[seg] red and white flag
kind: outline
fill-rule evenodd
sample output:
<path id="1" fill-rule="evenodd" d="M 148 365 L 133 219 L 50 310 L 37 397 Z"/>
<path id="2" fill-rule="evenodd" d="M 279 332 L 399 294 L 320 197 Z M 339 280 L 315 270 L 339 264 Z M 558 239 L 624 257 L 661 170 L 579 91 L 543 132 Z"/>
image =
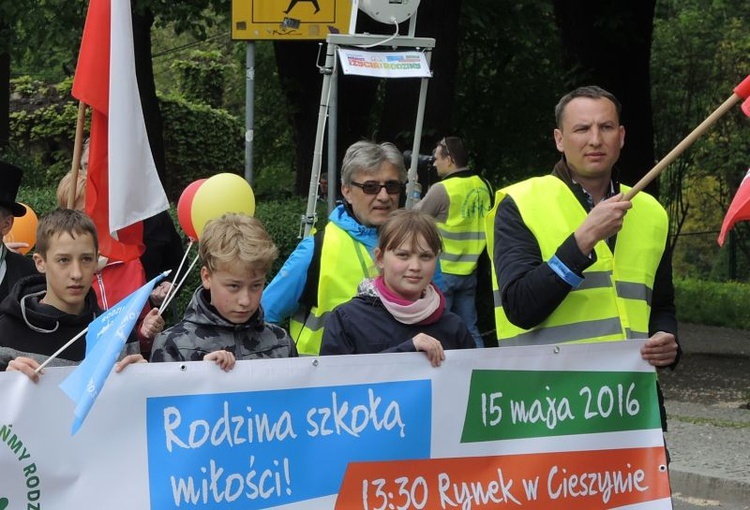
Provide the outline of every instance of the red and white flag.
<path id="1" fill-rule="evenodd" d="M 136 78 L 130 0 L 90 0 L 72 92 L 73 96 L 91 107 L 92 116 L 86 194 L 86 211 L 93 219 L 97 227 L 101 253 L 111 259 L 127 261 L 138 257 L 143 251 L 142 220 L 168 209 L 169 203 L 158 176 L 148 140 Z"/>
<path id="2" fill-rule="evenodd" d="M 738 222 L 750 219 L 750 168 L 746 174 L 737 191 L 724 218 L 718 240 L 719 245 L 723 246 L 728 231 Z"/>

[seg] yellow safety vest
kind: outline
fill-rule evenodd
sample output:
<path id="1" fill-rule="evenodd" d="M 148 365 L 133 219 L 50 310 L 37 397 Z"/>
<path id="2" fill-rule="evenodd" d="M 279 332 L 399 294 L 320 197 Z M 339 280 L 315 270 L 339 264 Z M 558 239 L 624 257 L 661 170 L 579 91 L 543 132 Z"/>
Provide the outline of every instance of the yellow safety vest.
<path id="1" fill-rule="evenodd" d="M 356 295 L 358 285 L 365 278 L 377 276 L 377 269 L 367 247 L 354 239 L 346 232 L 331 221 L 326 225 L 320 257 L 320 273 L 317 288 L 317 306 L 308 309 L 302 305 L 290 320 L 290 334 L 296 342 L 298 352 L 302 355 L 319 355 L 325 320 L 328 314 L 338 305 L 348 301 Z"/>
<path id="2" fill-rule="evenodd" d="M 479 257 L 486 245 L 484 226 L 484 216 L 489 211 L 491 202 L 490 192 L 487 186 L 479 176 L 474 175 L 469 177 L 446 178 L 442 183 L 450 199 L 449 211 L 445 222 L 436 222 L 443 241 L 444 250 L 440 255 L 441 272 L 458 275 L 468 275 L 476 270 Z"/>
<path id="3" fill-rule="evenodd" d="M 626 214 L 622 229 L 617 233 L 615 256 L 604 240 L 595 245 L 596 262 L 584 271 L 582 284 L 571 290 L 567 297 L 549 317 L 536 327 L 526 330 L 513 325 L 506 317 L 501 303 L 494 264 L 492 268 L 497 336 L 502 345 L 522 345 L 573 342 L 613 341 L 634 338 L 647 338 L 651 306 L 651 297 L 656 272 L 664 251 L 668 229 L 668 219 L 665 210 L 651 195 L 641 192 L 632 199 L 633 206 Z M 587 213 L 568 186 L 558 178 L 552 175 L 527 180 L 498 191 L 495 208 L 487 215 L 485 224 L 490 252 L 494 247 L 494 219 L 497 206 L 505 196 L 512 196 L 525 224 L 537 239 L 543 260 L 549 260 L 561 244 L 586 219 Z M 558 205 L 552 212 L 548 209 L 551 202 Z M 623 185 L 620 191 L 627 192 L 630 188 Z"/>

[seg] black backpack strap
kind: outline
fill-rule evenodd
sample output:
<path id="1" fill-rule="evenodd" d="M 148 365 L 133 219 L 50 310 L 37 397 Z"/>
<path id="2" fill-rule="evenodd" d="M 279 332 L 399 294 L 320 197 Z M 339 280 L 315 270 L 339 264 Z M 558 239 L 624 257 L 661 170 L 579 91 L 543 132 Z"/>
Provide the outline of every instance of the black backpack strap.
<path id="1" fill-rule="evenodd" d="M 324 243 L 325 227 L 315 233 L 313 237 L 314 241 L 313 256 L 310 264 L 308 268 L 306 282 L 301 296 L 299 302 L 305 306 L 308 311 L 318 306 L 318 293 L 320 274 L 322 248 Z"/>
<path id="2" fill-rule="evenodd" d="M 490 208 L 491 210 L 494 206 L 494 202 L 495 196 L 493 188 L 489 181 L 484 177 L 480 175 L 480 178 L 484 183 L 486 185 L 489 192 L 490 198 Z"/>

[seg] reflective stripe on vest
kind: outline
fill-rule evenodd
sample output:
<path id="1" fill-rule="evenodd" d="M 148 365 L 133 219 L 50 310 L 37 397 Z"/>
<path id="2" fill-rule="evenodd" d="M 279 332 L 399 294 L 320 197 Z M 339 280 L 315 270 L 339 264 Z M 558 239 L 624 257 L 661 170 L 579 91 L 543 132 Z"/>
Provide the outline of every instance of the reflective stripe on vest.
<path id="1" fill-rule="evenodd" d="M 450 204 L 446 221 L 437 223 L 443 242 L 444 250 L 440 257 L 441 270 L 446 273 L 460 275 L 468 275 L 476 270 L 479 257 L 486 245 L 483 218 L 489 209 L 491 201 L 490 193 L 485 182 L 478 176 L 474 175 L 467 177 L 449 177 L 441 182 L 445 188 L 450 200 Z"/>
<path id="2" fill-rule="evenodd" d="M 317 307 L 308 310 L 302 305 L 290 320 L 290 335 L 296 342 L 298 352 L 302 355 L 319 355 L 326 317 L 336 306 L 349 300 L 355 296 L 359 284 L 363 279 L 376 276 L 377 270 L 367 247 L 353 239 L 350 235 L 332 222 L 329 222 L 326 227 L 321 253 L 319 282 L 317 288 Z"/>
<path id="3" fill-rule="evenodd" d="M 583 273 L 584 279 L 580 286 L 571 290 L 567 297 L 547 319 L 531 330 L 525 330 L 510 323 L 503 310 L 494 265 L 494 258 L 491 253 L 497 337 L 505 345 L 517 345 L 574 342 L 595 342 L 648 337 L 648 327 L 654 278 L 665 247 L 668 225 L 666 212 L 654 198 L 644 193 L 640 193 L 632 199 L 633 206 L 625 216 L 623 227 L 617 235 L 615 257 L 605 242 L 601 240 L 595 247 L 597 261 Z M 528 180 L 498 191 L 496 198 L 496 205 L 509 194 L 513 199 L 526 225 L 536 238 L 544 261 L 549 260 L 561 244 L 583 221 L 587 214 L 567 185 L 553 175 Z M 494 221 L 496 208 L 485 219 L 489 252 L 494 251 Z M 552 201 L 560 206 L 550 215 L 547 205 Z M 630 188 L 621 185 L 623 193 Z"/>

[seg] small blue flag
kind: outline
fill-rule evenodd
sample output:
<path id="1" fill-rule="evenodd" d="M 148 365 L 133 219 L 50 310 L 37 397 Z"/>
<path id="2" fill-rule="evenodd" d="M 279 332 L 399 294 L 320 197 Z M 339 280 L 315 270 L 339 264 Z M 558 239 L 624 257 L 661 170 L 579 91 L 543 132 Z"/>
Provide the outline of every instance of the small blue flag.
<path id="1" fill-rule="evenodd" d="M 125 344 L 155 284 L 164 277 L 166 273 L 158 276 L 125 298 L 94 320 L 89 326 L 86 336 L 86 354 L 84 359 L 59 386 L 63 391 L 76 405 L 71 435 L 77 432 L 95 401 Z"/>

